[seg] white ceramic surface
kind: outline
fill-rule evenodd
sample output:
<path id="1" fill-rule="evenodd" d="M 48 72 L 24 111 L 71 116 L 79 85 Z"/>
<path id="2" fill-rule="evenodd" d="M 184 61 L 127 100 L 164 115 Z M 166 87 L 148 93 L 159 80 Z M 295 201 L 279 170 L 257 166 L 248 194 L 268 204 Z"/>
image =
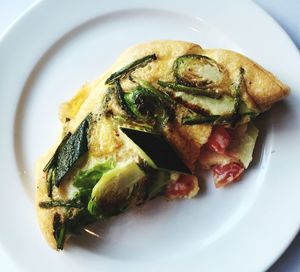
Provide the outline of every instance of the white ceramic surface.
<path id="1" fill-rule="evenodd" d="M 38 271 L 43 264 L 45 271 L 59 270 L 88 271 L 98 270 L 103 271 L 186 271 L 260 271 L 266 269 L 285 249 L 299 228 L 300 216 L 298 212 L 300 187 L 298 183 L 297 160 L 300 150 L 295 144 L 300 134 L 299 128 L 293 124 L 299 124 L 300 113 L 298 108 L 300 95 L 296 88 L 300 86 L 298 72 L 300 68 L 299 54 L 288 38 L 273 21 L 250 2 L 237 3 L 233 1 L 228 6 L 221 2 L 177 1 L 152 1 L 148 4 L 140 1 L 75 1 L 44 1 L 36 5 L 14 24 L 0 41 L 0 102 L 1 160 L 2 186 L 0 202 L 3 222 L 0 226 L 0 244 L 18 266 L 26 271 Z M 55 141 L 59 127 L 57 115 L 59 104 L 70 97 L 86 80 L 92 80 L 105 70 L 124 49 L 133 44 L 154 39 L 179 39 L 199 43 L 204 47 L 221 47 L 235 50 L 247 55 L 263 65 L 292 87 L 293 95 L 284 103 L 278 104 L 258 122 L 261 132 L 253 164 L 241 182 L 222 190 L 215 190 L 208 177 L 203 194 L 191 201 L 166 202 L 159 200 L 92 228 L 104 238 L 95 239 L 85 235 L 71 241 L 63 253 L 54 252 L 49 249 L 40 234 L 36 223 L 33 203 L 34 199 L 34 160 Z M 257 21 L 253 25 L 253 15 Z M 290 54 L 280 54 L 283 50 Z"/>

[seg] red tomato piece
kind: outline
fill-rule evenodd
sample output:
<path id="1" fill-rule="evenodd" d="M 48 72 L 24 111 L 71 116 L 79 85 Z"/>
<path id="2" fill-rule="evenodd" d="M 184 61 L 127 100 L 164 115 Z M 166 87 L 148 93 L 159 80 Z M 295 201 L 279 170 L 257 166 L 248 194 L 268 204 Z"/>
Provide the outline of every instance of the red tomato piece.
<path id="1" fill-rule="evenodd" d="M 174 182 L 173 182 L 167 187 L 166 196 L 170 198 L 178 198 L 188 196 L 193 190 L 195 186 L 195 180 L 197 179 L 195 176 L 180 174 L 179 178 Z"/>
<path id="2" fill-rule="evenodd" d="M 213 172 L 213 176 L 215 181 L 215 185 L 217 188 L 222 187 L 226 185 L 239 179 L 240 175 L 244 172 L 245 168 L 238 163 L 234 162 L 231 163 L 223 165 L 217 165 L 212 168 Z"/>
<path id="3" fill-rule="evenodd" d="M 221 126 L 214 126 L 212 130 L 212 132 L 208 140 L 207 145 L 211 150 L 221 154 L 224 154 L 228 146 L 230 145 L 231 141 L 231 137 L 229 131 L 225 127 Z"/>

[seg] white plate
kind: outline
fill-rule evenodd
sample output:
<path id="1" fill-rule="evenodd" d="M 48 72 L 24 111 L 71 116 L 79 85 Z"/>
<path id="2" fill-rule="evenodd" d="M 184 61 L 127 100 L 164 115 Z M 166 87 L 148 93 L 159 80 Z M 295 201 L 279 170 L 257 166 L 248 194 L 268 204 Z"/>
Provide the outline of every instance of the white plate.
<path id="1" fill-rule="evenodd" d="M 269 267 L 279 256 L 297 233 L 300 222 L 299 152 L 300 63 L 299 53 L 287 36 L 273 21 L 253 3 L 244 1 L 218 2 L 189 0 L 181 1 L 115 1 L 79 0 L 51 1 L 41 1 L 26 12 L 6 33 L 0 41 L 0 112 L 1 120 L 0 167 L 1 179 L 0 202 L 1 211 L 0 244 L 20 269 L 26 271 L 92 271 L 260 271 Z M 206 191 L 197 198 L 189 201 L 166 202 L 157 200 L 97 227 L 103 239 L 93 239 L 86 235 L 72 240 L 62 254 L 51 250 L 43 239 L 36 222 L 34 206 L 34 161 L 55 141 L 59 128 L 57 115 L 59 103 L 70 98 L 83 82 L 94 79 L 106 69 L 124 49 L 131 45 L 155 39 L 176 39 L 196 42 L 205 47 L 221 47 L 235 50 L 245 54 L 276 74 L 279 78 L 291 86 L 292 94 L 286 101 L 275 106 L 273 110 L 260 119 L 261 132 L 254 162 L 241 182 L 222 190 L 215 190 L 208 179 Z"/>

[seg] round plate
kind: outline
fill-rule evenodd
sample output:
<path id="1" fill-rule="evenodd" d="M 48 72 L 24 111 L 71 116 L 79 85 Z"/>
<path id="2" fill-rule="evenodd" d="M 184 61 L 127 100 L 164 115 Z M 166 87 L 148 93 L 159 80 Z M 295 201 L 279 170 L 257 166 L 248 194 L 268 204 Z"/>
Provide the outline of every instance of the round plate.
<path id="1" fill-rule="evenodd" d="M 40 2 L 27 11 L 5 34 L 0 41 L 0 79 L 1 183 L 0 199 L 2 220 L 0 226 L 0 244 L 17 266 L 26 271 L 92 271 L 98 269 L 105 271 L 259 271 L 267 269 L 279 256 L 297 233 L 300 222 L 300 188 L 297 171 L 300 148 L 297 144 L 300 133 L 300 110 L 299 79 L 300 63 L 299 53 L 287 36 L 273 21 L 252 2 L 231 2 L 154 0 L 147 2 L 134 0 L 128 1 L 67 0 L 58 2 L 49 0 Z M 277 104 L 257 122 L 260 132 L 253 163 L 241 181 L 227 188 L 215 190 L 210 177 L 203 177 L 201 195 L 195 199 L 172 202 L 166 202 L 160 199 L 96 226 L 92 230 L 98 234 L 98 238 L 85 234 L 69 241 L 64 251 L 59 253 L 49 248 L 39 230 L 34 209 L 34 162 L 55 140 L 59 132 L 58 109 L 60 104 L 71 97 L 84 82 L 93 80 L 112 64 L 117 56 L 130 45 L 158 39 L 184 40 L 200 44 L 204 47 L 215 47 L 231 49 L 243 53 L 274 73 L 293 90 L 291 96 L 283 102 Z"/>

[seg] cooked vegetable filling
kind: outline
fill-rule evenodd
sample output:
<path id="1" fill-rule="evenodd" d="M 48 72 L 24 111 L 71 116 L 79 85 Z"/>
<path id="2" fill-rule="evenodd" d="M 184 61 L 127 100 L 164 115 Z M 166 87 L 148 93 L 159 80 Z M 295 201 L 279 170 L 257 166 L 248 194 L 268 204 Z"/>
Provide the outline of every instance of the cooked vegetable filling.
<path id="1" fill-rule="evenodd" d="M 89 125 L 89 121 L 90 115 L 85 120 L 83 120 L 78 129 L 73 133 L 75 134 L 68 133 L 63 140 L 55 152 L 55 153 L 44 169 L 45 172 L 47 172 L 48 190 L 48 196 L 52 198 L 52 188 L 54 185 L 58 188 L 63 179 L 72 168 L 77 161 L 87 152 L 87 133 Z"/>
<path id="2" fill-rule="evenodd" d="M 110 75 L 105 82 L 107 89 L 99 111 L 90 113 L 81 123 L 73 134 L 68 131 L 44 169 L 47 179 L 48 200 L 38 202 L 41 209 L 55 209 L 53 220 L 53 235 L 58 249 L 62 249 L 67 235 L 76 232 L 85 226 L 101 219 L 105 219 L 118 214 L 133 206 L 137 206 L 160 195 L 164 196 L 168 199 L 195 197 L 199 189 L 196 173 L 185 162 L 185 157 L 179 153 L 176 144 L 183 139 L 194 144 L 191 154 L 197 154 L 194 163 L 205 169 L 212 169 L 216 187 L 222 187 L 234 181 L 238 180 L 251 161 L 258 131 L 250 121 L 260 113 L 254 102 L 248 99 L 244 75 L 246 70 L 241 66 L 238 74 L 227 84 L 224 67 L 213 59 L 203 55 L 189 54 L 180 56 L 173 60 L 172 69 L 167 77 L 157 78 L 151 81 L 136 72 L 145 71 L 149 64 L 153 65 L 160 59 L 155 53 L 136 60 Z M 196 131 L 208 131 L 208 138 L 202 142 L 194 136 Z M 72 187 L 71 193 L 63 193 L 65 183 Z M 175 147 L 169 144 L 168 137 L 173 139 Z M 184 150 L 188 148 L 186 144 L 179 147 Z"/>
<path id="3" fill-rule="evenodd" d="M 173 66 L 175 77 L 178 82 L 188 86 L 203 87 L 216 87 L 222 82 L 223 78 L 223 73 L 220 67 L 217 62 L 210 58 L 205 56 L 199 55 L 185 55 L 176 59 Z"/>

